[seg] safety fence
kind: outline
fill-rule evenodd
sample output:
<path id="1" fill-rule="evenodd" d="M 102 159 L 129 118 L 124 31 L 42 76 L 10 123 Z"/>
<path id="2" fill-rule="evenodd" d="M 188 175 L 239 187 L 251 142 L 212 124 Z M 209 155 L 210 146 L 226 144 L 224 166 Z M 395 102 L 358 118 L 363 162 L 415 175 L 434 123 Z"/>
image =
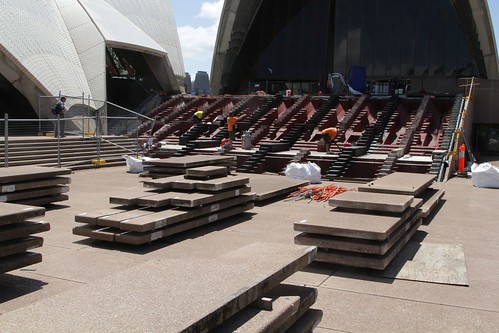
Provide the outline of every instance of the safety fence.
<path id="1" fill-rule="evenodd" d="M 13 156 L 14 142 L 22 140 L 38 140 L 50 138 L 57 143 L 57 165 L 62 166 L 61 161 L 70 160 L 65 154 L 75 155 L 75 151 L 78 151 L 77 142 L 75 147 L 71 149 L 61 149 L 61 138 L 65 138 L 66 147 L 69 139 L 82 139 L 81 143 L 90 141 L 94 142 L 92 151 L 88 152 L 89 146 L 85 145 L 86 154 L 96 160 L 100 160 L 102 155 L 106 153 L 104 147 L 112 146 L 114 155 L 125 154 L 138 154 L 141 149 L 137 135 L 137 128 L 141 122 L 150 120 L 148 117 L 109 102 L 102 102 L 100 108 L 96 109 L 89 108 L 87 103 L 74 103 L 67 111 L 60 115 L 54 115 L 48 110 L 38 111 L 40 118 L 23 119 L 11 118 L 7 113 L 0 121 L 0 134 L 3 139 L 3 166 L 9 167 L 9 155 Z M 46 152 L 48 146 L 52 146 L 47 143 L 44 148 Z M 71 97 L 65 97 L 70 102 Z M 49 105 L 45 102 L 40 105 Z M 50 99 L 54 102 L 54 96 Z M 35 151 L 29 154 L 36 154 Z"/>

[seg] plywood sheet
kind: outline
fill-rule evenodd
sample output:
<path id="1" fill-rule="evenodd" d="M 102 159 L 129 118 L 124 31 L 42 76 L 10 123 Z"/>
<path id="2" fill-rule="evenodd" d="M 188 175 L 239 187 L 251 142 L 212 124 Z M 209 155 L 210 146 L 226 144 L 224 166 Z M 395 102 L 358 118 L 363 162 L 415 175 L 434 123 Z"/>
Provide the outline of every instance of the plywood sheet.
<path id="1" fill-rule="evenodd" d="M 469 286 L 465 260 L 464 248 L 462 244 L 448 244 L 422 243 L 410 241 L 404 248 L 393 262 L 382 272 L 378 272 L 376 275 L 384 277 L 409 280 L 446 284 Z"/>

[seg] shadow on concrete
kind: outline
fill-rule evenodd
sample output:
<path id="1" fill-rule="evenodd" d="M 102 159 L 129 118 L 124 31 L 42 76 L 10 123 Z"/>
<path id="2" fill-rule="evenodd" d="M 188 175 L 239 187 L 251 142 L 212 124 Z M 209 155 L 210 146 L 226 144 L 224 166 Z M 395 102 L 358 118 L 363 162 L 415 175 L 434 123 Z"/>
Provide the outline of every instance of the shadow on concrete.
<path id="1" fill-rule="evenodd" d="M 41 289 L 49 283 L 38 280 L 9 274 L 0 274 L 0 303 L 12 300 L 19 297 L 23 296 Z M 23 270 L 29 270 L 28 268 Z"/>
<path id="2" fill-rule="evenodd" d="M 433 208 L 428 216 L 423 219 L 423 221 L 422 225 L 428 226 L 433 220 L 445 203 L 447 199 L 443 198 L 439 200 L 439 202 Z"/>

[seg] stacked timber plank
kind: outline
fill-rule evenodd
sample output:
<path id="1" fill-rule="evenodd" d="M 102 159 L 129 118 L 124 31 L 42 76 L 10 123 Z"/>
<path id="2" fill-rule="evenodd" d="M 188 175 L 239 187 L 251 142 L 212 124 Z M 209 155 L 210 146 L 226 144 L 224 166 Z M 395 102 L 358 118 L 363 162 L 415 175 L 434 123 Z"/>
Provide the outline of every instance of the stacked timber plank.
<path id="1" fill-rule="evenodd" d="M 143 164 L 144 173 L 140 176 L 148 176 L 154 178 L 166 177 L 176 175 L 185 175 L 188 169 L 206 166 L 219 166 L 226 167 L 230 171 L 235 170 L 237 162 L 237 156 L 205 155 L 187 155 L 189 156 L 175 157 L 156 160 L 144 161 Z"/>
<path id="2" fill-rule="evenodd" d="M 428 215 L 443 195 L 443 191 L 430 188 L 435 176 L 430 175 L 406 173 L 393 173 L 368 184 L 357 187 L 359 192 L 345 192 L 329 200 L 329 205 L 335 207 L 327 217 L 320 221 L 301 221 L 294 224 L 294 230 L 303 232 L 295 237 L 295 243 L 306 245 L 318 245 L 317 261 L 343 265 L 381 270 L 385 269 L 414 234 L 422 223 L 422 219 Z"/>
<path id="3" fill-rule="evenodd" d="M 41 221 L 35 221 L 31 219 L 45 215 L 45 208 L 25 205 L 6 203 L 0 203 L 0 273 L 4 273 L 43 261 L 41 254 L 28 251 L 35 248 L 41 247 L 43 243 L 43 238 L 32 235 L 51 229 L 49 223 Z"/>
<path id="4" fill-rule="evenodd" d="M 29 205 L 37 205 L 42 206 L 57 202 L 68 200 L 69 187 L 66 185 L 70 184 L 71 178 L 64 176 L 72 173 L 70 169 L 50 167 L 34 166 L 16 166 L 14 167 L 4 168 L 0 169 L 0 202 L 5 202 Z"/>
<path id="5" fill-rule="evenodd" d="M 40 301 L 2 315 L 2 330 L 6 332 L 16 331 L 63 332 L 70 328 L 76 332 L 240 332 L 310 332 L 323 316 L 320 310 L 309 309 L 317 297 L 317 289 L 283 284 L 286 279 L 312 262 L 316 253 L 317 248 L 285 244 L 259 242 L 250 244 L 212 258 L 161 258 L 157 257 L 84 286 Z M 78 306 L 66 306 L 64 316 L 60 316 L 60 304 L 78 304 Z M 29 315 L 34 320 L 21 320 Z M 137 307 L 151 311 L 137 311 Z M 118 299 L 120 306 L 115 306 Z"/>
<path id="6" fill-rule="evenodd" d="M 226 172 L 220 172 L 220 167 L 214 168 L 200 167 L 186 170 L 186 175 L 181 175 L 148 180 L 143 182 L 144 187 L 124 193 L 110 197 L 110 207 L 76 215 L 75 221 L 85 225 L 73 228 L 74 234 L 107 241 L 138 245 L 147 243 L 242 213 L 253 208 L 254 195 L 248 185 L 250 178 L 242 176 L 227 176 L 227 169 L 223 167 Z M 211 179 L 215 174 L 219 177 Z"/>

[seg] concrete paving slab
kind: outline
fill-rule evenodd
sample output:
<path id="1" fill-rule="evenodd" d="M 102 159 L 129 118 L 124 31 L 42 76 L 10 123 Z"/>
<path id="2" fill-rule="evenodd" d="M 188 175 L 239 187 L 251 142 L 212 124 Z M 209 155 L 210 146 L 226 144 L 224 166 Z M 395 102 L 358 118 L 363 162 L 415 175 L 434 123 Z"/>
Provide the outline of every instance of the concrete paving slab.
<path id="1" fill-rule="evenodd" d="M 46 206 L 51 204 L 58 203 L 69 200 L 69 196 L 66 194 L 53 194 L 55 195 L 39 196 L 38 196 L 21 200 L 16 200 L 15 203 L 23 204 L 25 205 L 42 206 Z"/>
<path id="2" fill-rule="evenodd" d="M 0 273 L 10 272 L 11 271 L 28 266 L 38 263 L 42 261 L 42 254 L 27 251 L 26 252 L 14 254 L 9 256 L 4 257 L 0 257 Z"/>
<path id="3" fill-rule="evenodd" d="M 315 303 L 317 296 L 317 290 L 314 288 L 291 285 L 280 284 L 264 296 L 270 299 L 271 309 L 263 309 L 253 304 L 240 311 L 226 321 L 215 329 L 216 332 L 224 333 L 235 332 L 285 332 L 299 319 L 303 316 L 306 311 Z"/>
<path id="4" fill-rule="evenodd" d="M 42 179 L 23 181 L 12 183 L 7 183 L 0 186 L 0 193 L 7 193 L 24 190 L 38 188 L 49 187 L 57 185 L 66 185 L 71 183 L 71 178 L 67 177 L 59 177 L 55 177 L 46 179 Z"/>
<path id="5" fill-rule="evenodd" d="M 146 207 L 155 207 L 155 208 L 172 206 L 171 205 L 172 198 L 180 196 L 190 195 L 191 193 L 187 192 L 173 191 L 169 191 L 161 193 L 156 193 L 153 195 L 149 195 L 141 197 L 137 197 L 134 201 L 135 205 Z"/>
<path id="6" fill-rule="evenodd" d="M 32 221 L 26 220 L 26 221 L 9 224 L 0 226 L 0 242 L 8 240 L 23 238 L 33 234 L 44 232 L 50 230 L 50 223 L 43 221 Z"/>
<path id="7" fill-rule="evenodd" d="M 204 179 L 224 177 L 228 175 L 229 169 L 225 166 L 201 166 L 203 167 L 190 168 L 186 169 L 186 173 L 184 177 L 191 179 L 199 179 L 203 180 Z"/>
<path id="8" fill-rule="evenodd" d="M 27 219 L 35 217 L 44 216 L 46 209 L 42 207 L 31 206 L 11 203 L 0 203 L 0 225 L 3 225 L 11 223 L 21 222 Z"/>
<path id="9" fill-rule="evenodd" d="M 423 204 L 421 199 L 415 199 L 409 208 L 405 212 L 398 216 L 388 215 L 375 215 L 363 213 L 345 212 L 332 210 L 324 217 L 320 219 L 308 220 L 304 220 L 294 223 L 294 230 L 302 232 L 327 235 L 371 240 L 384 241 Z"/>
<path id="10" fill-rule="evenodd" d="M 407 209 L 412 202 L 414 197 L 407 195 L 390 194 L 369 192 L 357 192 L 349 191 L 347 192 L 341 193 L 328 200 L 329 205 L 337 207 L 351 209 L 370 210 L 401 213 Z"/>
<path id="11" fill-rule="evenodd" d="M 418 219 L 416 224 L 412 225 L 410 229 L 383 255 L 362 254 L 360 253 L 343 251 L 331 250 L 323 250 L 319 248 L 317 253 L 316 260 L 320 262 L 324 262 L 332 264 L 342 265 L 354 267 L 367 268 L 377 270 L 384 270 L 389 265 L 415 233 L 421 224 L 421 219 Z"/>
<path id="12" fill-rule="evenodd" d="M 27 190 L 13 192 L 7 193 L 0 195 L 0 202 L 17 202 L 17 201 L 48 196 L 58 195 L 60 194 L 69 192 L 69 186 L 53 186 L 52 187 L 42 188 L 38 188 Z"/>
<path id="13" fill-rule="evenodd" d="M 369 183 L 358 186 L 358 191 L 364 192 L 390 193 L 395 194 L 404 194 L 417 196 L 424 190 L 430 186 L 436 179 L 436 175 L 399 172 L 395 172 L 377 179 Z"/>
<path id="14" fill-rule="evenodd" d="M 177 208 L 162 210 L 154 213 L 127 219 L 120 221 L 119 226 L 115 226 L 123 230 L 141 232 L 153 231 L 167 226 L 172 224 L 177 223 L 206 214 L 214 213 L 220 210 L 251 201 L 255 198 L 250 194 L 241 194 L 239 196 L 217 202 L 193 209 Z"/>
<path id="15" fill-rule="evenodd" d="M 172 197 L 170 202 L 172 206 L 183 207 L 196 207 L 208 204 L 230 198 L 236 197 L 241 195 L 241 194 L 250 192 L 251 188 L 247 186 L 243 186 L 235 188 L 231 188 L 228 190 L 221 190 L 217 192 L 207 193 L 185 193 Z"/>
<path id="16" fill-rule="evenodd" d="M 164 167 L 187 168 L 191 168 L 204 166 L 211 165 L 230 164 L 234 162 L 236 158 L 235 156 L 206 155 L 191 155 L 187 156 L 177 157 L 172 157 L 165 159 L 145 161 L 143 162 L 144 166 L 157 166 Z"/>
<path id="17" fill-rule="evenodd" d="M 419 197 L 423 199 L 424 202 L 421 208 L 422 210 L 422 218 L 425 218 L 429 216 L 434 208 L 436 207 L 444 195 L 445 191 L 441 189 L 434 189 L 430 187 L 420 193 Z"/>
<path id="18" fill-rule="evenodd" d="M 319 296 L 314 308 L 323 309 L 324 314 L 317 328 L 337 332 L 371 332 L 376 333 L 397 332 L 401 333 L 428 332 L 495 332 L 499 324 L 497 313 L 470 307 L 452 307 L 437 302 L 433 303 L 416 302 L 405 297 L 400 298 L 382 297 L 373 292 L 358 293 L 338 288 L 331 289 L 319 290 Z M 390 309 L 390 314 L 386 315 L 386 309 Z"/>
<path id="19" fill-rule="evenodd" d="M 37 248 L 41 247 L 43 244 L 43 238 L 39 237 L 28 237 L 20 239 L 11 240 L 0 242 L 0 257 L 6 257 L 14 254 L 18 254 Z"/>
<path id="20" fill-rule="evenodd" d="M 122 221 L 127 221 L 136 218 L 149 215 L 156 213 L 156 212 L 152 210 L 142 209 L 136 209 L 120 212 L 115 214 L 99 217 L 96 219 L 95 223 L 99 226 L 111 227 L 115 228 L 119 228 Z"/>
<path id="21" fill-rule="evenodd" d="M 406 234 L 409 230 L 417 221 L 420 218 L 421 212 L 417 211 L 404 222 L 390 235 L 383 241 L 374 241 L 355 238 L 343 237 L 338 237 L 326 235 L 303 233 L 300 234 L 295 237 L 295 243 L 302 245 L 316 246 L 320 248 L 353 252 L 370 254 L 383 255 L 390 250 L 395 243 Z"/>
<path id="22" fill-rule="evenodd" d="M 321 332 L 316 329 L 322 319 L 323 314 L 323 310 L 313 309 L 309 309 L 306 313 L 299 318 L 286 332 L 289 333 L 296 333 L 311 332 L 318 333 Z"/>
<path id="23" fill-rule="evenodd" d="M 138 205 L 138 200 L 141 198 L 156 195 L 160 192 L 153 189 L 147 189 L 143 187 L 137 188 L 129 189 L 118 194 L 114 194 L 109 197 L 109 203 L 112 204 L 130 206 Z"/>
<path id="24" fill-rule="evenodd" d="M 97 219 L 103 217 L 128 211 L 131 208 L 124 206 L 114 206 L 116 207 L 111 207 L 96 209 L 96 210 L 79 213 L 75 215 L 75 222 L 91 224 L 97 224 Z"/>
<path id="25" fill-rule="evenodd" d="M 63 175 L 67 175 L 72 173 L 72 169 L 51 167 L 33 166 L 18 166 L 0 169 L 0 183 L 9 183 L 32 180 L 59 176 Z"/>
<path id="26" fill-rule="evenodd" d="M 315 248 L 277 244 L 256 243 L 211 260 L 183 260 L 181 265 L 177 260 L 168 259 L 149 261 L 103 279 L 97 284 L 89 284 L 4 314 L 0 318 L 0 324 L 4 331 L 47 331 L 60 332 L 69 330 L 84 332 L 99 331 L 198 332 L 204 329 L 212 329 L 275 287 L 283 280 L 312 261 L 315 254 Z M 59 303 L 67 304 L 64 315 L 60 315 Z M 156 310 L 146 312 L 136 310 L 140 308 Z M 148 272 L 146 280 L 143 272 Z M 248 269 L 254 273 L 248 275 Z M 29 315 L 30 321 L 24 320 Z M 124 288 L 116 288 L 119 284 Z M 116 302 L 122 306 L 117 307 Z"/>
<path id="27" fill-rule="evenodd" d="M 196 181 L 195 184 L 196 189 L 200 191 L 209 191 L 213 192 L 220 191 L 231 188 L 240 187 L 249 184 L 249 177 L 240 175 L 236 175 L 230 176 L 225 177 L 201 181 Z"/>
<path id="28" fill-rule="evenodd" d="M 229 208 L 217 211 L 207 215 L 200 216 L 163 227 L 152 231 L 140 232 L 135 232 L 131 231 L 123 232 L 123 229 L 115 234 L 114 241 L 127 244 L 138 245 L 144 244 L 195 228 L 222 220 L 244 212 L 253 208 L 253 203 L 243 205 L 236 205 Z"/>
<path id="29" fill-rule="evenodd" d="M 192 191 L 196 189 L 196 182 L 198 181 L 186 179 L 182 176 L 170 176 L 172 177 L 158 178 L 160 179 L 147 180 L 143 181 L 144 187 L 149 188 L 163 190 L 177 189 L 178 190 L 190 190 Z"/>
<path id="30" fill-rule="evenodd" d="M 251 174 L 249 185 L 257 196 L 256 198 L 256 202 L 261 202 L 289 194 L 297 190 L 303 186 L 309 185 L 309 181 L 299 180 L 293 179 L 283 176 L 272 175 L 256 174 Z"/>

